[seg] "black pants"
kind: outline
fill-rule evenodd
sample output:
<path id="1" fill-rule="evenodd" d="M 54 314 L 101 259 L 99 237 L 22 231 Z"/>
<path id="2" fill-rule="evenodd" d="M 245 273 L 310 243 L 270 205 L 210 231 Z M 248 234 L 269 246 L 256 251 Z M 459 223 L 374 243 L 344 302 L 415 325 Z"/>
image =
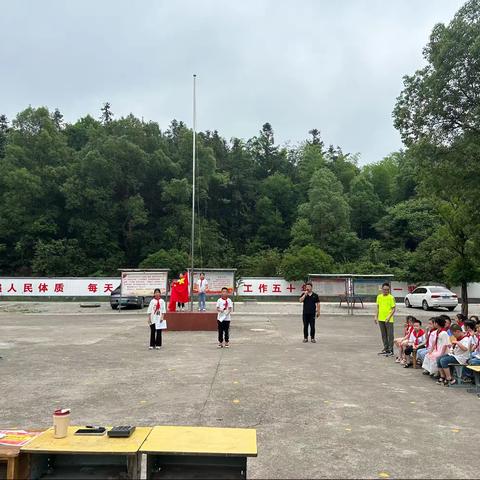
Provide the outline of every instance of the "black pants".
<path id="1" fill-rule="evenodd" d="M 158 346 L 158 347 L 162 346 L 162 330 L 158 329 L 157 331 L 155 324 L 153 322 L 150 326 L 150 347 L 153 347 Z"/>
<path id="2" fill-rule="evenodd" d="M 308 339 L 308 330 L 310 326 L 310 335 L 311 339 L 315 339 L 315 317 L 316 317 L 315 313 L 311 314 L 305 313 L 303 313 L 304 335 L 304 339 Z"/>
<path id="3" fill-rule="evenodd" d="M 405 355 L 407 355 L 407 356 L 412 354 L 413 350 L 413 346 L 409 346 L 411 345 L 407 346 L 404 350 Z"/>
<path id="4" fill-rule="evenodd" d="M 223 343 L 224 339 L 227 344 L 229 341 L 229 333 L 230 321 L 225 321 L 221 322 L 217 320 L 218 332 L 218 339 L 219 343 Z"/>
<path id="5" fill-rule="evenodd" d="M 185 308 L 185 303 L 181 302 L 177 302 L 177 308 Z"/>

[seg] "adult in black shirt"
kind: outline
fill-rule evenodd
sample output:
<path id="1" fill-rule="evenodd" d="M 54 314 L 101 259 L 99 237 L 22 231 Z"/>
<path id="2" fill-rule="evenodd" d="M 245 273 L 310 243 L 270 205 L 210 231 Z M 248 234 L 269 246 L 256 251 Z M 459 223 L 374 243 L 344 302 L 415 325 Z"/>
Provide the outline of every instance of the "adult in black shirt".
<path id="1" fill-rule="evenodd" d="M 305 290 L 301 296 L 299 301 L 303 303 L 303 314 L 304 334 L 304 338 L 303 342 L 306 343 L 308 342 L 308 331 L 310 326 L 310 337 L 312 343 L 316 343 L 315 336 L 315 320 L 320 314 L 320 303 L 319 296 L 312 291 L 313 287 L 311 282 L 307 282 L 305 286 Z"/>

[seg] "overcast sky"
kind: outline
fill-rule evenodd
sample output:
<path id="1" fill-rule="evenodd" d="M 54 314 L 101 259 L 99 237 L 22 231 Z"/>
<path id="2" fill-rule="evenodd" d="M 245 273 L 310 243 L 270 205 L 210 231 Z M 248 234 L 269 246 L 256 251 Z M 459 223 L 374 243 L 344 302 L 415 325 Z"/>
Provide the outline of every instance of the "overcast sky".
<path id="1" fill-rule="evenodd" d="M 434 25 L 439 22 L 448 22 L 464 2 L 460 0 L 182 0 L 130 1 L 108 0 L 47 1 L 0 0 L 0 60 L 1 67 L 0 111 L 10 118 L 29 105 L 60 109 L 68 122 L 90 113 L 96 117 L 103 102 L 110 101 L 116 117 L 130 113 L 158 122 L 163 130 L 174 117 L 191 125 L 191 84 L 193 72 L 198 75 L 198 129 L 217 129 L 223 136 L 248 138 L 256 134 L 264 122 L 271 122 L 277 143 L 296 143 L 306 138 L 309 129 L 320 128 L 324 142 L 341 146 L 345 151 L 361 153 L 361 163 L 377 161 L 402 146 L 392 124 L 391 112 L 402 85 L 402 76 L 413 72 L 423 65 L 422 50 Z"/>

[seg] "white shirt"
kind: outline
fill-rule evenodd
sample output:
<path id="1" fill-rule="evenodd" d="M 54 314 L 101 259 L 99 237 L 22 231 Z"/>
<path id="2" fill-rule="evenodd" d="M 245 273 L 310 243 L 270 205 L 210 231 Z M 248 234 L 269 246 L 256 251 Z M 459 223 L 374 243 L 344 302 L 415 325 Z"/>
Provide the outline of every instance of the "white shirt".
<path id="1" fill-rule="evenodd" d="M 160 315 L 166 313 L 166 306 L 165 301 L 161 298 L 159 299 L 160 305 L 160 309 L 161 310 L 157 311 L 157 299 L 153 298 L 150 302 L 147 311 L 147 313 L 151 315 L 151 317 L 154 313 L 156 315 Z"/>
<path id="2" fill-rule="evenodd" d="M 470 337 L 465 337 L 457 343 L 461 344 L 467 350 L 463 350 L 455 344 L 450 347 L 452 354 L 461 365 L 465 365 L 467 361 L 470 357 L 470 353 L 469 348 L 471 342 Z"/>
<path id="3" fill-rule="evenodd" d="M 208 282 L 206 278 L 202 279 L 204 280 L 200 279 L 197 280 L 198 290 L 199 293 L 205 293 L 208 288 Z"/>
<path id="4" fill-rule="evenodd" d="M 231 321 L 231 317 L 230 313 L 232 308 L 233 308 L 233 303 L 231 299 L 229 298 L 225 299 L 219 298 L 216 303 L 217 312 L 218 312 L 217 316 L 217 320 L 221 322 L 226 321 Z"/>
<path id="5" fill-rule="evenodd" d="M 438 352 L 442 351 L 443 347 L 448 346 L 450 343 L 450 337 L 449 337 L 447 332 L 442 330 L 439 334 L 437 330 L 438 337 L 438 341 L 437 341 L 436 350 L 434 350 L 434 352 Z M 433 343 L 433 347 L 435 347 L 435 340 L 434 339 Z"/>
<path id="6" fill-rule="evenodd" d="M 471 338 L 471 349 L 472 353 L 475 353 L 480 354 L 480 336 L 474 335 L 473 335 L 469 338 Z"/>
<path id="7" fill-rule="evenodd" d="M 424 334 L 419 336 L 416 338 L 414 333 L 415 333 L 413 329 L 409 336 L 408 343 L 414 345 L 420 345 L 425 343 L 426 336 L 424 332 Z"/>
<path id="8" fill-rule="evenodd" d="M 166 312 L 166 306 L 165 302 L 161 297 L 159 300 L 160 304 L 160 308 L 161 309 L 157 310 L 157 306 L 158 304 L 157 299 L 153 298 L 150 302 L 147 311 L 148 314 L 150 314 L 150 321 L 156 325 L 156 329 L 161 329 L 161 323 L 163 316 Z"/>

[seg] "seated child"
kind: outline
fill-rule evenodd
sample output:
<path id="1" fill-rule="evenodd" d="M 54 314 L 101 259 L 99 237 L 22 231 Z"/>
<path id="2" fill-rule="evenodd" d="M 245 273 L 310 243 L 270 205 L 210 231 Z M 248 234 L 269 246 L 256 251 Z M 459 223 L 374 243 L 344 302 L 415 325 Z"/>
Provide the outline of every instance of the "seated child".
<path id="1" fill-rule="evenodd" d="M 464 322 L 465 334 L 468 338 L 472 339 L 472 337 L 475 337 L 476 331 L 476 322 L 473 321 L 469 319 Z"/>
<path id="2" fill-rule="evenodd" d="M 407 345 L 409 336 L 413 328 L 413 322 L 415 319 L 415 317 L 408 315 L 405 322 L 403 336 L 401 337 L 397 337 L 394 341 L 394 346 L 397 346 L 398 353 L 395 360 L 399 364 L 402 360 L 404 347 Z"/>
<path id="3" fill-rule="evenodd" d="M 446 315 L 441 315 L 441 317 L 445 319 L 445 328 L 449 337 L 453 336 L 450 328 L 452 323 L 452 320 Z"/>
<path id="4" fill-rule="evenodd" d="M 426 353 L 428 353 L 430 347 L 433 340 L 432 335 L 435 331 L 433 327 L 433 318 L 430 318 L 428 321 L 424 344 L 417 347 L 417 363 L 422 364 L 425 357 Z"/>
<path id="5" fill-rule="evenodd" d="M 456 320 L 457 318 L 456 324 L 460 326 L 463 331 L 464 329 L 464 323 L 467 318 L 466 316 L 460 313 L 456 315 Z"/>
<path id="6" fill-rule="evenodd" d="M 472 366 L 480 366 L 480 322 L 476 324 L 476 332 L 470 338 L 470 358 L 467 363 Z M 465 376 L 470 379 L 474 376 L 472 371 L 465 367 L 464 372 Z"/>
<path id="7" fill-rule="evenodd" d="M 457 383 L 456 379 L 452 378 L 449 364 L 456 364 L 465 365 L 470 355 L 469 347 L 470 345 L 470 338 L 466 336 L 459 325 L 452 325 L 451 329 L 453 337 L 451 340 L 451 344 L 448 348 L 447 353 L 437 358 L 437 364 L 440 376 L 437 383 L 447 386 L 453 385 Z"/>
<path id="8" fill-rule="evenodd" d="M 447 347 L 450 343 L 450 339 L 446 331 L 445 326 L 446 323 L 444 318 L 436 317 L 434 320 L 434 328 L 436 328 L 436 334 L 430 351 L 426 355 L 422 364 L 422 368 L 428 372 L 433 377 L 438 371 L 437 359 L 445 353 Z"/>
<path id="9" fill-rule="evenodd" d="M 404 353 L 404 368 L 408 368 L 411 363 L 411 354 L 418 349 L 419 345 L 425 344 L 425 337 L 426 339 L 425 331 L 421 328 L 422 322 L 416 318 L 413 322 L 413 329 L 410 334 L 407 345 L 405 346 Z"/>

